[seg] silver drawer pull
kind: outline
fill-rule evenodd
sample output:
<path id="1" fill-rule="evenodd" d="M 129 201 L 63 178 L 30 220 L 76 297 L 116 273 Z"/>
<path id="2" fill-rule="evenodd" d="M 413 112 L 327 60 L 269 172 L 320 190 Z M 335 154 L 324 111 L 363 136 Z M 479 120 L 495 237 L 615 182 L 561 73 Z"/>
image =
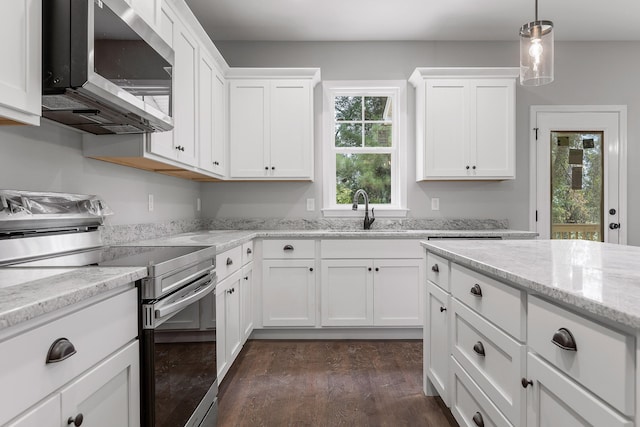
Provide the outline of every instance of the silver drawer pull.
<path id="1" fill-rule="evenodd" d="M 233 264 L 233 261 L 229 256 L 226 261 L 226 265 L 228 266 Z"/>
<path id="2" fill-rule="evenodd" d="M 60 362 L 72 356 L 77 352 L 73 344 L 66 338 L 59 338 L 52 344 L 48 352 L 46 360 L 46 364 Z"/>
<path id="3" fill-rule="evenodd" d="M 438 264 L 434 264 L 431 269 L 433 272 L 438 273 L 439 273 L 439 268 Z"/>
<path id="4" fill-rule="evenodd" d="M 572 334 L 568 329 L 564 328 L 560 328 L 553 336 L 552 340 L 553 344 L 554 344 L 562 349 L 570 351 L 577 351 L 576 342 Z"/>
<path id="5" fill-rule="evenodd" d="M 252 250 L 251 248 L 247 248 L 246 254 L 247 253 L 248 255 L 252 254 Z"/>
<path id="6" fill-rule="evenodd" d="M 293 251 L 294 249 L 294 247 L 292 245 L 288 244 L 284 246 L 283 250 L 286 251 Z"/>

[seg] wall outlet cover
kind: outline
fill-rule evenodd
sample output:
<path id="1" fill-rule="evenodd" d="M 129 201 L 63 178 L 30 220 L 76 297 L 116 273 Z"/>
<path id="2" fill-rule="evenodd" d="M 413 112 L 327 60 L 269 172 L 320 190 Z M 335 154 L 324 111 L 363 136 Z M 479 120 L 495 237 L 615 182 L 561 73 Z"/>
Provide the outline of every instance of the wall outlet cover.
<path id="1" fill-rule="evenodd" d="M 154 210 L 154 198 L 153 194 L 149 194 L 148 197 L 148 211 L 151 212 Z"/>
<path id="2" fill-rule="evenodd" d="M 306 199 L 306 207 L 307 211 L 314 211 L 315 209 L 315 199 L 311 198 L 307 198 L 309 199 Z"/>
<path id="3" fill-rule="evenodd" d="M 439 198 L 432 198 L 431 201 L 431 209 L 435 211 L 439 210 L 440 208 Z"/>

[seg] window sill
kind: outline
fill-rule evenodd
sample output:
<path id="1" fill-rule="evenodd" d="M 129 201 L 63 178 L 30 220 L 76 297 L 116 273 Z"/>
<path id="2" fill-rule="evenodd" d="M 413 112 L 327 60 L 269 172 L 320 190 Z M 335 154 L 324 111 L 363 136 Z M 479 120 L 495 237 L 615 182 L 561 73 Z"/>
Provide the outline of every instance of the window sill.
<path id="1" fill-rule="evenodd" d="M 328 208 L 322 209 L 323 217 L 337 218 L 341 217 L 346 218 L 364 217 L 364 207 L 360 206 L 358 210 L 354 211 L 349 207 L 341 208 Z M 373 205 L 374 211 L 374 216 L 377 218 L 405 218 L 409 211 L 408 209 L 398 208 L 379 208 Z"/>

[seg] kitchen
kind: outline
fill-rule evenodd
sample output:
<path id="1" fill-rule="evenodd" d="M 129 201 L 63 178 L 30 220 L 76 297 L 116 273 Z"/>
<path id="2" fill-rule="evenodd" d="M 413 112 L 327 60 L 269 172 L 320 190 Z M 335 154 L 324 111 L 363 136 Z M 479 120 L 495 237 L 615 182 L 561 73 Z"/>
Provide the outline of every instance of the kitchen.
<path id="1" fill-rule="evenodd" d="M 315 180 L 311 182 L 241 182 L 199 183 L 89 159 L 83 156 L 81 134 L 43 120 L 40 127 L 5 126 L 0 128 L 2 188 L 17 188 L 36 191 L 58 191 L 101 195 L 116 214 L 107 218 L 107 226 L 127 230 L 146 229 L 145 237 L 160 237 L 152 226 L 145 227 L 140 224 L 159 224 L 173 234 L 201 228 L 199 221 L 229 218 L 276 218 L 312 220 L 322 219 L 320 205 L 323 195 L 321 146 L 315 145 Z M 465 182 L 415 181 L 415 161 L 409 160 L 406 165 L 407 183 L 407 205 L 411 218 L 455 218 L 508 220 L 509 229 L 529 230 L 529 105 L 626 105 L 632 115 L 640 99 L 634 87 L 639 47 L 637 40 L 612 41 L 604 34 L 601 41 L 567 41 L 559 36 L 555 49 L 556 75 L 554 84 L 533 88 L 518 86 L 516 98 L 516 179 L 491 182 Z M 518 45 L 515 39 L 518 26 L 531 19 L 532 5 L 522 4 L 521 14 L 513 24 L 513 39 L 498 41 L 320 41 L 316 42 L 216 41 L 216 46 L 229 64 L 235 67 L 319 67 L 324 80 L 407 80 L 416 67 L 511 67 L 517 65 Z M 629 245 L 640 243 L 640 231 L 632 219 L 640 208 L 637 191 L 629 190 L 628 195 L 628 221 L 626 229 Z M 407 88 L 407 151 L 411 160 L 415 150 L 415 119 L 413 90 Z M 315 141 L 322 141 L 320 118 L 322 92 L 319 84 L 315 90 Z M 627 161 L 630 166 L 640 154 L 634 143 L 628 143 Z M 634 141 L 640 130 L 634 120 L 628 120 L 628 140 Z M 634 168 L 628 167 L 627 181 L 632 184 L 639 178 Z M 432 198 L 440 198 L 440 211 L 431 210 Z M 307 211 L 307 199 L 315 199 L 315 210 Z M 149 194 L 153 194 L 153 211 L 149 206 Z M 626 40 L 615 35 L 611 40 Z M 383 223 L 380 217 L 374 228 Z"/>

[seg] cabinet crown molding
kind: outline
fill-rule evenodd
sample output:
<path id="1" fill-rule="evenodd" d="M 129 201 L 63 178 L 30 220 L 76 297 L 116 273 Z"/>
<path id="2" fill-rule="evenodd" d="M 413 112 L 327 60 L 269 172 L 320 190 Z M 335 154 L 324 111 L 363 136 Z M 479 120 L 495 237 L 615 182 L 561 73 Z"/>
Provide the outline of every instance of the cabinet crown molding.
<path id="1" fill-rule="evenodd" d="M 229 79 L 271 79 L 275 78 L 280 79 L 307 79 L 311 80 L 313 86 L 320 82 L 321 74 L 320 68 L 257 68 L 231 67 L 226 76 Z"/>
<path id="2" fill-rule="evenodd" d="M 466 79 L 473 78 L 518 78 L 520 68 L 516 67 L 431 67 L 417 67 L 409 78 L 409 82 L 416 88 L 426 78 L 445 78 L 449 79 L 462 78 Z"/>

